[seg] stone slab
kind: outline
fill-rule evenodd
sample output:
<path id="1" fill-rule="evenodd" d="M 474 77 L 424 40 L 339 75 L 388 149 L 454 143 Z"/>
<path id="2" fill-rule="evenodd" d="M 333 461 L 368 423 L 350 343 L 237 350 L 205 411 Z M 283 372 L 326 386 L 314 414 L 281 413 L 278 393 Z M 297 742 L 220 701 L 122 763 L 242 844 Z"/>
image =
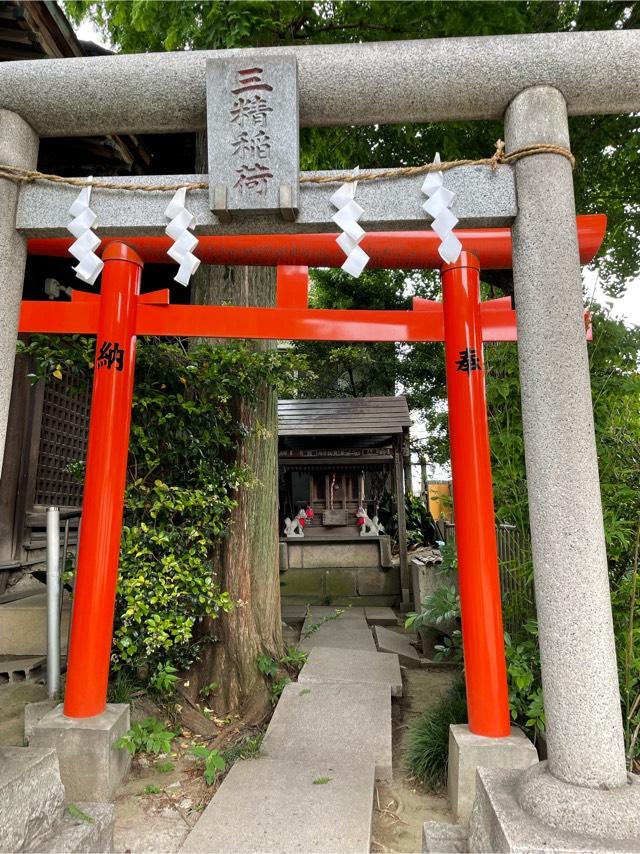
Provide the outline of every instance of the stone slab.
<path id="1" fill-rule="evenodd" d="M 186 854 L 245 854 L 250 851 L 265 854 L 285 854 L 289 852 L 359 854 L 368 854 L 370 846 L 374 777 L 374 762 L 356 766 L 332 766 L 326 763 L 310 762 L 300 763 L 263 757 L 236 763 L 211 802 L 205 810 L 180 850 Z M 329 778 L 328 782 L 321 784 L 312 781 Z"/>
<path id="2" fill-rule="evenodd" d="M 326 622 L 314 630 L 314 618 L 308 618 L 303 625 L 299 647 L 307 651 L 317 647 L 326 647 L 359 650 L 377 651 L 371 630 L 363 616 L 362 617 L 343 620 L 339 619 Z"/>
<path id="3" fill-rule="evenodd" d="M 409 637 L 397 631 L 393 631 L 380 626 L 375 626 L 374 630 L 376 637 L 378 650 L 381 652 L 393 653 L 397 654 L 401 665 L 419 668 L 421 665 L 421 659 L 415 648 L 411 645 Z"/>
<path id="4" fill-rule="evenodd" d="M 450 805 L 456 822 L 467 822 L 471 814 L 476 791 L 476 772 L 479 767 L 518 769 L 524 769 L 538 763 L 538 755 L 534 746 L 519 728 L 512 726 L 510 735 L 503 738 L 492 738 L 471 733 L 467 725 L 456 724 L 449 727 L 449 754 L 447 788 Z"/>
<path id="5" fill-rule="evenodd" d="M 116 747 L 116 742 L 130 727 L 130 708 L 128 704 L 108 704 L 104 712 L 100 715 L 89 718 L 75 719 L 64 716 L 62 704 L 57 706 L 40 720 L 32 730 L 30 744 L 36 747 L 54 747 L 58 756 L 62 781 L 65 787 L 67 800 L 76 801 L 90 799 L 94 801 L 107 802 L 112 800 L 115 791 L 127 774 L 131 760 L 130 754 L 124 749 Z"/>
<path id="6" fill-rule="evenodd" d="M 374 761 L 377 778 L 390 781 L 392 776 L 391 688 L 384 685 L 321 683 L 309 686 L 292 683 L 287 685 L 279 701 L 262 743 L 262 752 L 271 758 L 295 761 L 303 764 L 360 765 Z"/>
<path id="7" fill-rule="evenodd" d="M 86 816 L 86 819 L 71 814 L 67 808 L 52 831 L 24 850 L 41 854 L 109 854 L 113 849 L 114 809 L 112 804 L 89 802 L 79 802 L 73 805 Z"/>
<path id="8" fill-rule="evenodd" d="M 468 166 L 446 172 L 445 186 L 457 195 L 451 207 L 461 227 L 471 228 L 509 225 L 518 212 L 512 166 L 499 166 L 494 172 L 490 167 Z M 421 207 L 425 197 L 421 190 L 423 175 L 375 180 L 358 184 L 358 204 L 365 210 L 359 221 L 365 231 L 425 230 L 431 221 Z M 163 234 L 167 223 L 164 213 L 170 197 L 168 193 L 134 193 L 129 191 L 105 190 L 93 187 L 90 205 L 97 215 L 96 231 L 100 236 Z M 31 237 L 67 236 L 68 209 L 78 194 L 78 188 L 61 184 L 21 184 L 16 223 L 20 234 Z M 195 218 L 195 234 L 218 234 L 291 232 L 291 224 L 277 215 L 234 216 L 230 223 L 222 223 L 210 209 L 208 189 L 189 190 L 186 206 Z M 295 225 L 295 232 L 336 232 L 336 224 L 331 220 L 337 209 L 329 201 L 337 186 L 332 183 L 301 183 L 299 195 L 299 211 Z M 208 175 L 191 174 L 164 176 L 144 175 L 144 183 L 177 185 L 208 182 Z M 301 172 L 301 180 L 308 178 L 340 176 L 345 172 Z M 140 177 L 109 176 L 109 182 L 119 184 L 141 183 Z M 321 564 L 340 566 L 342 561 L 337 560 L 332 564 Z M 367 542 L 369 546 L 378 548 L 377 543 Z"/>
<path id="9" fill-rule="evenodd" d="M 353 540 L 346 542 L 308 542 L 303 544 L 301 550 L 302 566 L 306 568 L 320 567 L 325 568 L 343 568 L 380 567 L 380 549 L 378 541 L 371 541 Z"/>
<path id="10" fill-rule="evenodd" d="M 342 609 L 337 606 L 313 605 L 308 605 L 308 614 L 313 622 L 318 622 L 328 617 L 335 617 L 338 609 L 343 611 L 336 619 L 336 623 L 338 620 L 342 622 L 348 619 L 363 619 L 365 614 L 364 608 L 355 606 Z"/>
<path id="11" fill-rule="evenodd" d="M 490 768 L 479 768 L 477 774 L 476 797 L 469 827 L 469 850 L 485 852 L 512 852 L 516 854 L 529 854 L 533 852 L 556 854 L 585 854 L 596 851 L 609 852 L 640 852 L 640 842 L 636 840 L 626 840 L 599 838 L 569 832 L 551 827 L 539 819 L 529 815 L 519 805 L 516 796 L 521 771 Z M 567 802 L 566 809 L 571 811 L 571 804 Z"/>
<path id="12" fill-rule="evenodd" d="M 397 655 L 359 650 L 334 649 L 325 647 L 317 647 L 311 650 L 309 657 L 299 674 L 299 683 L 305 685 L 330 682 L 376 684 L 390 687 L 392 696 L 402 697 L 402 678 Z"/>
<path id="13" fill-rule="evenodd" d="M 640 72 L 636 61 L 640 44 L 637 29 L 594 32 L 570 32 L 302 46 L 271 47 L 267 53 L 292 52 L 298 60 L 301 126 L 368 125 L 390 123 L 418 123 L 486 119 L 501 120 L 508 103 L 524 88 L 545 82 L 562 90 L 571 115 L 632 112 L 639 110 Z M 0 81 L 0 105 L 23 116 L 41 136 L 59 137 L 135 133 L 179 133 L 200 131 L 206 127 L 205 73 L 207 59 L 222 55 L 238 55 L 238 50 L 223 51 L 186 51 L 58 59 L 25 61 L 5 64 Z M 242 50 L 245 60 L 264 53 L 263 48 Z"/>
<path id="14" fill-rule="evenodd" d="M 423 843 L 422 854 L 448 854 L 453 851 L 457 854 L 465 854 L 469 851 L 468 842 L 469 827 L 465 825 L 453 825 L 442 822 L 430 821 L 423 823 L 423 831 L 422 835 Z"/>
<path id="15" fill-rule="evenodd" d="M 46 591 L 22 598 L 0 605 L 0 655 L 27 656 L 46 655 L 47 647 L 47 628 Z M 62 653 L 66 652 L 71 607 L 68 597 L 65 597 L 62 613 L 60 636 Z"/>
<path id="16" fill-rule="evenodd" d="M 208 161 L 210 180 L 210 206 L 213 211 L 232 215 L 263 213 L 279 214 L 281 207 L 286 209 L 291 221 L 297 206 L 299 170 L 299 136 L 297 66 L 295 55 L 264 52 L 247 65 L 244 55 L 221 54 L 207 61 L 206 72 Z M 282 205 L 281 190 L 283 186 L 288 188 L 288 205 Z"/>
<path id="17" fill-rule="evenodd" d="M 0 851 L 14 852 L 26 849 L 40 836 L 49 832 L 61 816 L 65 795 L 65 791 L 60 779 L 58 759 L 54 750 L 49 748 L 41 749 L 14 747 L 0 748 Z"/>
<path id="18" fill-rule="evenodd" d="M 388 607 L 365 606 L 365 616 L 369 625 L 384 626 L 398 625 L 398 618 L 394 611 Z"/>

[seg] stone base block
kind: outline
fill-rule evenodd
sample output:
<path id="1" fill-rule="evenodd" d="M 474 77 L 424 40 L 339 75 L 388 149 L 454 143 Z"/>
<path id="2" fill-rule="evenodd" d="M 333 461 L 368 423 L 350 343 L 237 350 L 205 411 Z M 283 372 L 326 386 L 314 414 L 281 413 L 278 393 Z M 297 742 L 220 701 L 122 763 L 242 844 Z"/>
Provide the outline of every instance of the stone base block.
<path id="1" fill-rule="evenodd" d="M 433 821 L 423 823 L 423 845 L 422 850 L 423 854 L 449 854 L 453 852 L 457 854 L 465 854 L 469 851 L 468 842 L 468 827 L 464 825 L 454 825 Z"/>
<path id="2" fill-rule="evenodd" d="M 451 725 L 449 737 L 448 792 L 449 800 L 456 822 L 468 822 L 475 798 L 476 770 L 481 767 L 494 768 L 524 769 L 538 762 L 538 757 L 534 746 L 518 728 L 512 726 L 510 736 L 502 738 L 494 738 L 472 734 L 467 725 Z"/>
<path id="3" fill-rule="evenodd" d="M 47 700 L 27 704 L 24 709 L 24 739 L 26 744 L 29 744 L 32 732 L 34 728 L 40 721 L 44 717 L 58 705 L 57 700 Z"/>
<path id="4" fill-rule="evenodd" d="M 620 838 L 621 827 L 618 821 L 619 814 L 626 812 L 625 805 L 617 802 L 628 800 L 629 793 L 626 789 L 604 791 L 581 787 L 580 802 L 593 799 L 592 819 L 601 831 L 598 836 L 573 831 L 569 828 L 577 812 L 582 812 L 582 804 L 577 802 L 576 787 L 568 787 L 562 802 L 557 802 L 557 792 L 553 786 L 549 787 L 549 803 L 553 803 L 553 811 L 558 815 L 563 814 L 562 824 L 555 827 L 525 811 L 519 803 L 519 792 L 523 779 L 527 774 L 535 772 L 543 778 L 544 768 L 532 768 L 530 772 L 482 768 L 477 771 L 476 797 L 469 829 L 469 850 L 475 852 L 513 852 L 517 854 L 570 852 L 580 854 L 597 851 L 620 852 L 640 851 L 639 838 Z M 602 804 L 603 797 L 609 802 L 606 808 Z M 540 797 L 541 802 L 548 799 Z"/>
<path id="5" fill-rule="evenodd" d="M 108 704 L 103 714 L 89 718 L 79 719 L 64 717 L 63 706 L 59 705 L 43 717 L 32 730 L 30 744 L 36 747 L 54 747 L 58 756 L 61 776 L 65 789 L 67 801 L 111 801 L 115 791 L 127 774 L 132 759 L 126 750 L 116 747 L 116 742 L 130 728 L 130 708 L 128 704 Z"/>

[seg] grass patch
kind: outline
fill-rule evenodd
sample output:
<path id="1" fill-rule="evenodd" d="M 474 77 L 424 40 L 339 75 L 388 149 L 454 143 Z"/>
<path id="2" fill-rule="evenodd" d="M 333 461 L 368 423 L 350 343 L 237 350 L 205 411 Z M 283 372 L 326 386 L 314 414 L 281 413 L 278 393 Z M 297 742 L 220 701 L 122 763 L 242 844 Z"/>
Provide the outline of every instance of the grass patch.
<path id="1" fill-rule="evenodd" d="M 328 777 L 319 777 L 313 780 L 313 785 L 323 785 L 328 783 L 332 781 L 332 778 Z"/>
<path id="2" fill-rule="evenodd" d="M 231 767 L 236 761 L 246 759 L 254 758 L 259 756 L 264 733 L 259 733 L 252 736 L 248 736 L 240 740 L 226 748 L 222 751 L 222 755 L 228 767 Z"/>
<path id="3" fill-rule="evenodd" d="M 449 725 L 467 723 L 467 712 L 464 680 L 460 680 L 453 685 L 437 704 L 427 711 L 409 727 L 404 759 L 408 770 L 413 777 L 421 781 L 432 791 L 439 791 L 446 785 L 448 765 Z"/>

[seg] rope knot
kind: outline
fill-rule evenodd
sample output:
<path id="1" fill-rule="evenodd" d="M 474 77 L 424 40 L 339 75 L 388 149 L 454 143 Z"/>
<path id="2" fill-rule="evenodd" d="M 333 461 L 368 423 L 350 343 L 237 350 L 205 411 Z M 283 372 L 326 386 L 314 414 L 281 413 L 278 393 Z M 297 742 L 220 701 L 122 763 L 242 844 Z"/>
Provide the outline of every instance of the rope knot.
<path id="1" fill-rule="evenodd" d="M 494 172 L 502 162 L 503 164 L 505 153 L 505 143 L 502 139 L 498 139 L 495 144 L 495 151 L 491 159 L 491 167 Z"/>

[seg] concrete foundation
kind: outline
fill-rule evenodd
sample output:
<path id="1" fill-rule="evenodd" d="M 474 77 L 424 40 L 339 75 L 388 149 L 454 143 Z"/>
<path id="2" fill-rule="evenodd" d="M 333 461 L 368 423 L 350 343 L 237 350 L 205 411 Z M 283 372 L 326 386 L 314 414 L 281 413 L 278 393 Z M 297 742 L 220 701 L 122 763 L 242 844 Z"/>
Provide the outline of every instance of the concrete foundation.
<path id="1" fill-rule="evenodd" d="M 130 754 L 125 750 L 115 746 L 116 741 L 130 728 L 130 708 L 128 704 L 108 704 L 104 713 L 91 718 L 75 719 L 64 717 L 63 706 L 59 705 L 43 717 L 32 729 L 30 743 L 33 747 L 54 747 L 57 753 L 60 767 L 60 773 L 66 792 L 66 800 L 73 800 L 111 801 L 115 791 L 127 774 L 131 759 Z"/>
<path id="2" fill-rule="evenodd" d="M 457 822 L 464 823 L 468 821 L 473 807 L 476 789 L 476 772 L 479 767 L 515 769 L 524 769 L 539 762 L 535 747 L 518 727 L 511 727 L 511 735 L 505 738 L 491 738 L 471 733 L 467 725 L 451 725 L 449 733 L 448 794 L 451 808 Z"/>
<path id="3" fill-rule="evenodd" d="M 469 852 L 515 852 L 525 854 L 532 852 L 571 852 L 577 854 L 596 851 L 617 852 L 640 851 L 640 837 L 636 829 L 640 814 L 640 806 L 636 796 L 640 789 L 637 784 L 611 790 L 595 791 L 583 788 L 564 785 L 561 792 L 548 772 L 544 763 L 526 773 L 524 782 L 522 772 L 493 769 L 479 769 L 477 776 L 477 792 L 469 829 Z M 560 823 L 554 827 L 523 808 L 521 802 L 527 776 L 538 780 L 537 800 L 539 805 L 547 805 Z M 619 823 L 606 820 L 615 813 L 619 817 L 625 816 Z"/>

